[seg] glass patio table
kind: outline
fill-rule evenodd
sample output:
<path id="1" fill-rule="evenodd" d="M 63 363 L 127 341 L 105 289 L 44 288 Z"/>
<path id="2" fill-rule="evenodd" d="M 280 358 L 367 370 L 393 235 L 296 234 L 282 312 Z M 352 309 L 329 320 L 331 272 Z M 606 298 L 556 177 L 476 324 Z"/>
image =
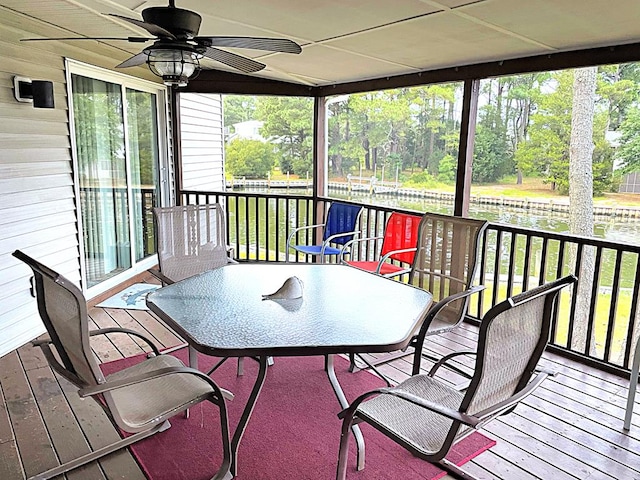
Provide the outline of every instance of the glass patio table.
<path id="1" fill-rule="evenodd" d="M 266 378 L 268 357 L 326 355 L 326 369 L 330 382 L 342 408 L 349 405 L 334 372 L 333 354 L 390 352 L 406 348 L 432 303 L 432 295 L 427 291 L 347 266 L 335 264 L 306 264 L 246 263 L 224 266 L 159 289 L 147 296 L 147 306 L 182 336 L 190 345 L 190 365 L 197 368 L 197 352 L 218 357 L 253 357 L 259 360 L 259 370 L 254 386 L 232 438 L 232 475 L 237 472 L 237 453 L 240 441 Z M 276 291 L 293 275 L 303 282 L 302 298 L 282 300 L 263 300 L 262 296 Z M 357 425 L 353 430 L 358 447 L 358 468 L 364 467 L 364 442 Z"/>

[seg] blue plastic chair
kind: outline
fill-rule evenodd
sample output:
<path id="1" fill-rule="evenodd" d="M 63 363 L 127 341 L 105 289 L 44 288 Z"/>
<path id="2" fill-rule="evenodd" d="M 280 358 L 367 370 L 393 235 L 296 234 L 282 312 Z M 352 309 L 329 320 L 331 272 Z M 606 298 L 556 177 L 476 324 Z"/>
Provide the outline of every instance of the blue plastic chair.
<path id="1" fill-rule="evenodd" d="M 340 255 L 347 243 L 360 233 L 357 229 L 357 225 L 362 208 L 362 206 L 353 205 L 337 202 L 333 202 L 328 210 L 326 223 L 314 225 L 305 226 L 294 229 L 289 236 L 287 242 L 287 253 L 292 247 L 295 251 L 309 255 L 320 256 L 322 262 L 327 255 Z M 319 228 L 324 228 L 321 245 L 304 245 L 292 244 L 293 241 L 297 239 L 299 231 L 316 229 Z M 338 246 L 331 246 L 330 243 Z"/>

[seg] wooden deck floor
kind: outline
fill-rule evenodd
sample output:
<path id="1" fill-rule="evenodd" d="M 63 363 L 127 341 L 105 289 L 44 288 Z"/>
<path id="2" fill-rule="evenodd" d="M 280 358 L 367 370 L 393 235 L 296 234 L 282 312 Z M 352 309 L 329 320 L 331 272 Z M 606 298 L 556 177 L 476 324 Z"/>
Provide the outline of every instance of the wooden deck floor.
<path id="1" fill-rule="evenodd" d="M 496 445 L 467 464 L 466 469 L 481 478 L 513 480 L 526 479 L 594 479 L 623 480 L 640 479 L 640 405 L 636 404 L 636 414 L 631 432 L 623 433 L 622 424 L 628 381 L 547 353 L 542 365 L 558 372 L 558 376 L 549 380 L 511 414 L 487 426 L 485 433 L 497 440 Z M 113 441 L 117 434 L 99 407 L 91 400 L 80 400 L 69 383 L 54 375 L 37 349 L 27 345 L 0 358 L 0 480 L 23 479 L 57 465 L 59 458 L 65 461 L 89 449 L 89 444 L 94 449 Z M 167 327 L 146 311 L 90 308 L 90 314 L 94 327 L 120 326 L 148 332 L 161 346 L 171 346 L 181 342 Z M 68 475 L 68 479 L 145 479 L 129 452 L 122 451 Z M 103 362 L 143 352 L 141 345 L 126 336 L 95 339 L 95 352 Z M 473 348 L 477 334 L 474 327 L 466 325 L 455 333 L 430 339 L 429 348 L 439 355 L 452 351 Z M 408 360 L 400 359 L 383 367 L 384 373 L 399 381 L 405 378 L 410 367 Z"/>

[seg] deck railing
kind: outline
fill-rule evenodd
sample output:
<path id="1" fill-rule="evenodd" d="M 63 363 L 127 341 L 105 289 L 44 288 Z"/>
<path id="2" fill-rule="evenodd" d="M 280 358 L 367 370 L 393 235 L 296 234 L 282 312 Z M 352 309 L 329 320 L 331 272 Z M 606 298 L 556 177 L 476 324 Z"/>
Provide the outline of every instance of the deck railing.
<path id="1" fill-rule="evenodd" d="M 558 310 L 554 317 L 550 349 L 618 374 L 626 374 L 629 369 L 633 347 L 640 333 L 637 308 L 640 279 L 640 246 L 499 224 L 491 223 L 484 236 L 476 282 L 488 288 L 471 303 L 468 315 L 471 320 L 478 319 L 495 304 L 514 294 L 570 273 L 577 275 L 580 281 L 573 289 L 562 294 Z M 218 202 L 225 205 L 229 240 L 240 260 L 288 261 L 305 261 L 310 260 L 286 250 L 287 238 L 294 228 L 315 223 L 314 207 L 325 209 L 332 199 L 321 198 L 315 206 L 310 196 L 235 192 L 215 192 L 207 193 L 186 191 L 181 193 L 181 202 L 185 204 Z M 389 214 L 400 209 L 365 204 L 359 225 L 363 237 L 381 236 Z M 370 259 L 380 247 L 380 241 L 371 241 L 351 253 L 355 259 Z M 307 230 L 297 241 L 311 243 L 313 233 Z"/>

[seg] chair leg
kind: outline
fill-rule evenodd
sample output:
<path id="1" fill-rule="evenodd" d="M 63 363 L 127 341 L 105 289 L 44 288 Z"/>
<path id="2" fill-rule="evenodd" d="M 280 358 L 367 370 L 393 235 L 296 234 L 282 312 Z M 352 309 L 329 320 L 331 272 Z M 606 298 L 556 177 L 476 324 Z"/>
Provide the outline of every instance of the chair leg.
<path id="1" fill-rule="evenodd" d="M 84 455 L 47 471 L 41 473 L 30 478 L 29 480 L 46 480 L 63 474 L 86 464 L 92 462 L 154 434 L 165 430 L 170 427 L 169 421 L 166 421 L 146 431 L 137 433 L 121 440 Z"/>
<path id="2" fill-rule="evenodd" d="M 480 480 L 478 478 L 463 470 L 454 463 L 446 459 L 443 459 L 438 462 L 438 465 L 442 467 L 445 470 L 453 477 L 457 479 L 464 480 Z"/>
<path id="3" fill-rule="evenodd" d="M 344 418 L 342 425 L 337 467 L 336 480 L 345 480 L 346 478 L 347 463 L 349 450 L 348 447 L 351 426 L 353 418 L 354 417 Z"/>
<path id="4" fill-rule="evenodd" d="M 237 370 L 237 375 L 238 377 L 243 376 L 244 372 L 244 359 L 243 357 L 239 357 L 238 359 Z"/>

